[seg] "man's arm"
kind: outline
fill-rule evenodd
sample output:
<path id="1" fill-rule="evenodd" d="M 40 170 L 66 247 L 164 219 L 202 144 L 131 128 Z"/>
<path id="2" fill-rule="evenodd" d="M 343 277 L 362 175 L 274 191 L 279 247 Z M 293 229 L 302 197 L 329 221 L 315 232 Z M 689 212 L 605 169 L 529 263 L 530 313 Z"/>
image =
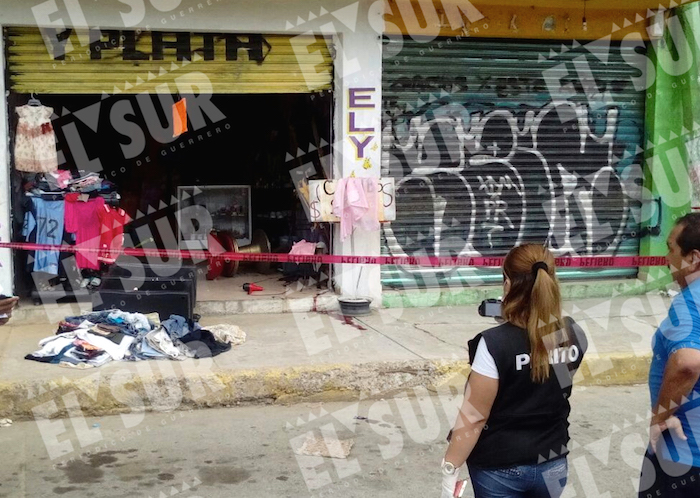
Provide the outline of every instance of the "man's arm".
<path id="1" fill-rule="evenodd" d="M 682 397 L 687 397 L 700 378 L 700 350 L 689 348 L 681 348 L 670 356 L 665 369 L 662 383 L 657 403 L 653 410 L 654 414 L 652 421 L 660 424 L 673 415 L 677 409 L 681 405 Z M 661 406 L 666 410 L 659 413 Z"/>
<path id="2" fill-rule="evenodd" d="M 665 368 L 662 384 L 657 402 L 653 409 L 653 416 L 651 420 L 651 441 L 652 447 L 656 452 L 656 443 L 660 437 L 661 432 L 667 429 L 674 430 L 684 440 L 685 436 L 677 418 L 673 415 L 681 404 L 683 397 L 688 397 L 693 388 L 700 378 L 700 351 L 692 348 L 683 348 L 678 350 L 670 356 Z"/>

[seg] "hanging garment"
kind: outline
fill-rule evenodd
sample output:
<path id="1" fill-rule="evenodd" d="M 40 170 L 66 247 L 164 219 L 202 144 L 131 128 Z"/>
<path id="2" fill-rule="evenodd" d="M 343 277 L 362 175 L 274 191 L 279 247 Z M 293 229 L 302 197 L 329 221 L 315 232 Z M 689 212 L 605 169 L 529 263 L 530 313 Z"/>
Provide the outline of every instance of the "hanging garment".
<path id="1" fill-rule="evenodd" d="M 179 136 L 183 133 L 187 131 L 187 119 L 186 102 L 186 98 L 182 98 L 181 100 L 176 103 L 172 105 L 173 113 L 173 138 L 177 138 Z"/>
<path id="2" fill-rule="evenodd" d="M 86 252 L 77 252 L 76 257 L 77 266 L 81 269 L 87 269 L 100 270 L 98 255 L 100 247 L 101 233 L 101 226 L 99 210 L 103 209 L 105 201 L 101 198 L 90 199 L 86 202 L 78 201 L 78 194 L 66 194 L 65 213 L 65 230 L 70 233 L 74 233 L 76 237 L 76 246 L 80 249 L 86 249 Z"/>
<path id="3" fill-rule="evenodd" d="M 109 264 L 114 264 L 123 246 L 124 238 L 124 225 L 130 223 L 131 219 L 123 209 L 117 209 L 104 205 L 98 211 L 100 217 L 101 227 L 100 246 L 99 261 Z"/>
<path id="4" fill-rule="evenodd" d="M 345 240 L 353 231 L 356 226 L 368 231 L 374 231 L 380 229 L 377 208 L 376 178 L 355 178 L 351 177 L 338 180 L 333 200 L 333 214 L 340 218 L 341 230 L 341 240 Z"/>
<path id="5" fill-rule="evenodd" d="M 26 211 L 22 233 L 25 240 L 29 240 L 31 234 L 36 230 L 35 238 L 36 244 L 62 245 L 64 226 L 64 201 L 48 201 L 35 197 L 30 197 L 30 209 Z M 35 251 L 33 272 L 44 272 L 58 276 L 60 251 Z"/>
<path id="6" fill-rule="evenodd" d="M 54 109 L 49 107 L 24 105 L 16 108 L 19 119 L 16 132 L 15 145 L 15 166 L 18 171 L 33 172 L 52 172 L 57 170 L 58 166 L 55 133 L 50 119 Z"/>

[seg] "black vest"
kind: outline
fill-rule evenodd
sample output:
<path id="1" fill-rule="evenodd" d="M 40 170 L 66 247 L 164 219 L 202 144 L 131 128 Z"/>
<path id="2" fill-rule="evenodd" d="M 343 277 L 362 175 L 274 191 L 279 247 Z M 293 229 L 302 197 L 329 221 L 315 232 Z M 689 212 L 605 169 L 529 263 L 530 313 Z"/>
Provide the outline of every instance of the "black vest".
<path id="1" fill-rule="evenodd" d="M 485 331 L 469 342 L 470 363 L 474 358 L 479 340 L 483 337 L 490 353 L 493 357 L 499 373 L 499 388 L 487 424 L 467 461 L 471 465 L 487 468 L 500 468 L 518 465 L 528 465 L 565 456 L 568 452 L 566 446 L 569 440 L 568 427 L 569 403 L 572 387 L 572 379 L 582 360 L 587 347 L 587 342 L 584 332 L 572 319 L 566 317 L 565 322 L 569 331 L 570 342 L 559 347 L 550 356 L 550 378 L 542 384 L 531 382 L 529 359 L 530 347 L 527 331 L 508 323 Z"/>

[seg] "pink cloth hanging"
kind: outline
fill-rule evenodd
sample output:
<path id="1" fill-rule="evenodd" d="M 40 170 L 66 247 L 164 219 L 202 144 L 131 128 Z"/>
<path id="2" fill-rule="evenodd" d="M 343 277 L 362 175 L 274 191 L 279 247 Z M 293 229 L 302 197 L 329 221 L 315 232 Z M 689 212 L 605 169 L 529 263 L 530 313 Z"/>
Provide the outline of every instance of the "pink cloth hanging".
<path id="1" fill-rule="evenodd" d="M 81 269 L 89 269 L 100 270 L 98 257 L 101 235 L 101 225 L 99 211 L 105 205 L 105 199 L 97 197 L 86 202 L 78 201 L 79 193 L 65 195 L 64 225 L 66 231 L 76 235 L 76 246 L 87 251 L 76 253 L 76 264 Z"/>
<path id="2" fill-rule="evenodd" d="M 316 243 L 308 242 L 304 239 L 294 244 L 289 254 L 292 255 L 314 255 L 317 247 Z"/>
<path id="3" fill-rule="evenodd" d="M 333 214 L 340 218 L 341 230 L 341 240 L 345 240 L 357 226 L 366 231 L 374 231 L 380 228 L 377 209 L 377 178 L 354 178 L 350 177 L 338 180 L 333 200 Z"/>

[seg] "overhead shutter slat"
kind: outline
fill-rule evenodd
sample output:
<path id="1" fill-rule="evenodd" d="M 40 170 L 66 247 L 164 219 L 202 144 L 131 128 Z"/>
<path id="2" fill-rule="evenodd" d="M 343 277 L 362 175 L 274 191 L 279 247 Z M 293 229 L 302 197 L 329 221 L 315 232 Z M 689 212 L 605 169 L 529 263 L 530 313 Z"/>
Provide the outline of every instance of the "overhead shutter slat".
<path id="1" fill-rule="evenodd" d="M 249 41 L 246 35 L 213 35 L 215 40 L 208 56 L 214 60 L 204 60 L 204 42 L 201 34 L 189 34 L 189 59 L 178 60 L 174 48 L 163 48 L 163 60 L 154 60 L 152 32 L 143 32 L 136 37 L 135 50 L 148 56 L 148 60 L 128 60 L 125 56 L 124 39 L 116 47 L 98 51 L 100 59 L 91 59 L 90 47 L 82 46 L 78 33 L 72 32 L 69 38 L 73 50 L 66 53 L 64 60 L 55 60 L 37 28 L 6 28 L 10 90 L 19 93 L 62 93 L 95 94 L 119 92 L 128 93 L 154 92 L 159 85 L 168 84 L 170 93 L 178 92 L 175 81 L 212 85 L 212 93 L 307 93 L 331 89 L 333 68 L 329 45 L 326 39 L 307 36 L 263 35 L 261 44 L 263 60 L 250 60 L 248 51 L 242 48 L 236 51 L 236 60 L 227 60 L 226 42 L 222 36 L 240 36 L 242 41 Z M 174 33 L 162 34 L 166 43 L 174 40 Z"/>

